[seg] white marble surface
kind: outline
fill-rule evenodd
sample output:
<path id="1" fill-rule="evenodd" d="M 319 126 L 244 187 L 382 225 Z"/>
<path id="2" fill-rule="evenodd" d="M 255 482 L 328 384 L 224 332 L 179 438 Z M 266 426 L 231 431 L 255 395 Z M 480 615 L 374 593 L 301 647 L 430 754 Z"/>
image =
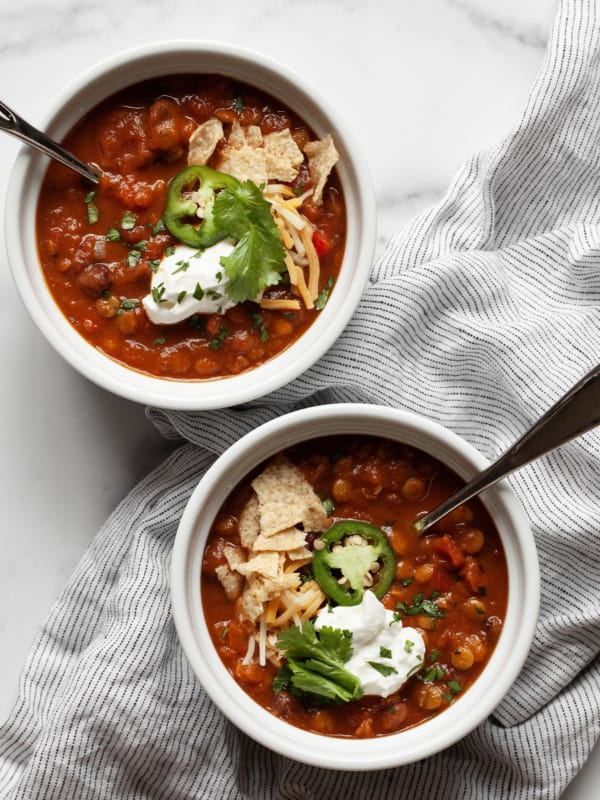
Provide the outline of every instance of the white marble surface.
<path id="1" fill-rule="evenodd" d="M 196 0 L 105 0 L 97 5 L 83 0 L 25 0 L 0 9 L 1 98 L 35 124 L 47 103 L 77 72 L 122 49 L 153 40 L 191 37 L 227 40 L 260 50 L 304 74 L 352 123 L 372 169 L 379 214 L 378 249 L 408 219 L 441 196 L 457 168 L 471 153 L 496 141 L 516 124 L 541 63 L 555 8 L 555 0 L 433 0 L 422 2 L 383 0 L 231 0 L 227 4 Z M 82 379 L 49 348 L 28 317 L 11 282 L 3 247 L 0 251 L 0 309 L 5 341 L 0 413 L 4 422 L 0 463 L 0 498 L 3 520 L 0 537 L 0 718 L 5 718 L 16 696 L 19 672 L 38 628 L 99 526 L 129 488 L 169 449 L 146 420 L 143 408 L 111 396 Z M 598 747 L 585 770 L 563 795 L 570 800 L 597 800 L 600 780 L 600 751 Z M 6 136 L 0 136 L 0 216 L 6 203 L 5 186 L 18 145 Z"/>

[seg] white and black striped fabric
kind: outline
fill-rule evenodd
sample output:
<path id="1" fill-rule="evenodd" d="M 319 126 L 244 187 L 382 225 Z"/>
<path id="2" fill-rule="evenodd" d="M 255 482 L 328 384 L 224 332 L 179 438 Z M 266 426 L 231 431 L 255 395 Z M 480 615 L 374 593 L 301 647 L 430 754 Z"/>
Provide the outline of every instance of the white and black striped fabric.
<path id="1" fill-rule="evenodd" d="M 546 59 L 519 126 L 498 146 L 480 153 L 463 167 L 442 202 L 396 236 L 373 269 L 370 287 L 345 333 L 321 362 L 289 386 L 254 404 L 214 413 L 148 412 L 164 435 L 187 441 L 126 498 L 106 524 L 49 616 L 25 666 L 14 711 L 0 730 L 0 797 L 51 800 L 194 798 L 293 800 L 367 798 L 415 800 L 557 798 L 583 764 L 600 732 L 600 437 L 593 431 L 510 478 L 531 519 L 543 568 L 541 612 L 534 645 L 520 678 L 491 718 L 460 743 L 431 759 L 395 770 L 355 774 L 314 769 L 272 754 L 240 733 L 213 707 L 189 668 L 177 641 L 170 613 L 168 567 L 177 522 L 196 482 L 217 453 L 257 424 L 297 407 L 336 401 L 376 402 L 419 412 L 451 428 L 493 459 L 600 359 L 600 22 L 597 3 L 567 0 L 560 5 Z"/>

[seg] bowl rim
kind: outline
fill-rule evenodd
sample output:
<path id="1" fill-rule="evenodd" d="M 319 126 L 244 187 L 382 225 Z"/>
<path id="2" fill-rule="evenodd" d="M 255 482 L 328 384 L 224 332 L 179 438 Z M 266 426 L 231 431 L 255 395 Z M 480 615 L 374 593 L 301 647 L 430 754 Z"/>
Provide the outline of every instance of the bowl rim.
<path id="1" fill-rule="evenodd" d="M 236 375 L 215 379 L 181 380 L 144 374 L 115 360 L 93 347 L 71 326 L 53 300 L 40 267 L 35 240 L 35 217 L 40 184 L 49 162 L 46 157 L 23 144 L 18 153 L 9 178 L 7 196 L 18 200 L 6 204 L 4 222 L 7 257 L 14 284 L 29 314 L 44 337 L 69 364 L 89 380 L 121 397 L 153 406 L 179 410 L 204 410 L 229 407 L 259 398 L 292 381 L 320 359 L 339 337 L 358 305 L 368 281 L 376 240 L 376 211 L 374 193 L 367 164 L 350 125 L 331 102 L 292 69 L 259 52 L 223 41 L 168 39 L 126 49 L 92 65 L 58 94 L 41 117 L 40 127 L 58 139 L 102 99 L 127 86 L 147 78 L 209 70 L 196 65 L 200 57 L 217 62 L 214 71 L 226 74 L 277 96 L 285 96 L 287 103 L 303 117 L 319 136 L 332 131 L 341 157 L 336 168 L 344 190 L 348 219 L 346 247 L 339 279 L 324 309 L 297 341 L 263 364 Z M 255 70 L 252 78 L 243 77 L 244 68 Z M 272 88 L 264 81 L 273 80 Z"/>
<path id="2" fill-rule="evenodd" d="M 387 436 L 428 451 L 466 479 L 490 464 L 471 444 L 443 426 L 411 412 L 371 404 L 338 403 L 293 411 L 263 424 L 242 437 L 217 458 L 193 490 L 181 517 L 174 543 L 171 566 L 171 600 L 174 623 L 185 654 L 193 670 L 209 696 L 229 720 L 250 737 L 279 754 L 314 766 L 350 771 L 363 771 L 401 766 L 431 756 L 461 739 L 491 714 L 512 686 L 526 659 L 536 628 L 540 591 L 540 573 L 534 538 L 522 505 L 505 480 L 480 494 L 500 533 L 509 566 L 509 593 L 504 628 L 490 659 L 482 673 L 464 696 L 440 715 L 416 727 L 373 739 L 350 740 L 307 732 L 276 718 L 249 697 L 225 669 L 212 643 L 202 614 L 196 614 L 200 600 L 202 550 L 208 529 L 224 499 L 249 470 L 284 447 L 332 433 L 353 432 Z"/>

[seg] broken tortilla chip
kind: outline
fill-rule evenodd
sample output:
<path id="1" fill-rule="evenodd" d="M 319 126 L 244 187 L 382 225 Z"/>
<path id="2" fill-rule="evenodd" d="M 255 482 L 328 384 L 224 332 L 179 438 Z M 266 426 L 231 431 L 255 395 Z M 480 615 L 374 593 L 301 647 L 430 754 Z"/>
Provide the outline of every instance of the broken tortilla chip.
<path id="1" fill-rule="evenodd" d="M 331 134 L 327 134 L 322 140 L 313 141 L 308 143 L 304 146 L 304 152 L 308 157 L 308 165 L 314 189 L 312 199 L 315 204 L 320 205 L 322 202 L 322 195 L 328 176 L 340 157 L 335 147 Z"/>
<path id="2" fill-rule="evenodd" d="M 239 564 L 236 568 L 240 574 L 247 576 L 253 573 L 266 577 L 275 578 L 282 573 L 282 557 L 280 553 L 272 552 L 263 552 L 251 558 L 247 561 Z"/>
<path id="3" fill-rule="evenodd" d="M 285 530 L 270 536 L 261 533 L 255 540 L 253 544 L 253 549 L 255 552 L 262 551 L 280 551 L 284 552 L 302 547 L 305 544 L 306 534 L 302 531 L 292 527 L 290 530 Z"/>
<path id="4" fill-rule="evenodd" d="M 284 457 L 279 457 L 269 464 L 265 470 L 253 480 L 252 485 L 258 497 L 259 503 L 261 533 L 267 537 L 301 524 L 305 532 L 321 531 L 327 526 L 328 518 L 321 501 L 310 484 L 305 479 L 299 469 Z"/>
<path id="5" fill-rule="evenodd" d="M 235 601 L 241 594 L 244 580 L 242 576 L 237 572 L 231 569 L 226 563 L 215 568 L 215 572 L 225 592 L 227 599 L 231 602 Z"/>
<path id="6" fill-rule="evenodd" d="M 242 546 L 246 548 L 251 548 L 254 542 L 259 535 L 260 531 L 260 521 L 259 504 L 257 496 L 254 493 L 247 502 L 240 515 L 238 526 L 239 533 Z"/>
<path id="7" fill-rule="evenodd" d="M 223 138 L 223 127 L 221 121 L 214 117 L 203 123 L 194 130 L 189 139 L 188 161 L 188 165 L 206 165 L 213 154 L 219 141 Z"/>
<path id="8" fill-rule="evenodd" d="M 293 138 L 288 128 L 268 134 L 264 137 L 263 144 L 266 160 L 267 175 L 269 180 L 293 181 L 298 176 L 298 168 L 304 160 L 303 155 Z"/>

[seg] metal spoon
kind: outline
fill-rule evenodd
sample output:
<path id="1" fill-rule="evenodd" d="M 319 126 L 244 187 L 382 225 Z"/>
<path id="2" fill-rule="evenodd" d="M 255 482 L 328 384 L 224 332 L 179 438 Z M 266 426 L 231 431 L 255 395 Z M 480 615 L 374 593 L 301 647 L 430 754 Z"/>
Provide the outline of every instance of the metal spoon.
<path id="1" fill-rule="evenodd" d="M 413 523 L 414 529 L 421 534 L 457 507 L 514 471 L 591 429 L 600 423 L 600 365 L 588 373 L 535 423 L 508 451 L 449 498 L 433 510 Z"/>
<path id="2" fill-rule="evenodd" d="M 81 161 L 53 140 L 21 118 L 0 100 L 0 129 L 13 135 L 77 172 L 94 184 L 99 184 L 99 174 L 92 169 L 89 165 Z"/>

